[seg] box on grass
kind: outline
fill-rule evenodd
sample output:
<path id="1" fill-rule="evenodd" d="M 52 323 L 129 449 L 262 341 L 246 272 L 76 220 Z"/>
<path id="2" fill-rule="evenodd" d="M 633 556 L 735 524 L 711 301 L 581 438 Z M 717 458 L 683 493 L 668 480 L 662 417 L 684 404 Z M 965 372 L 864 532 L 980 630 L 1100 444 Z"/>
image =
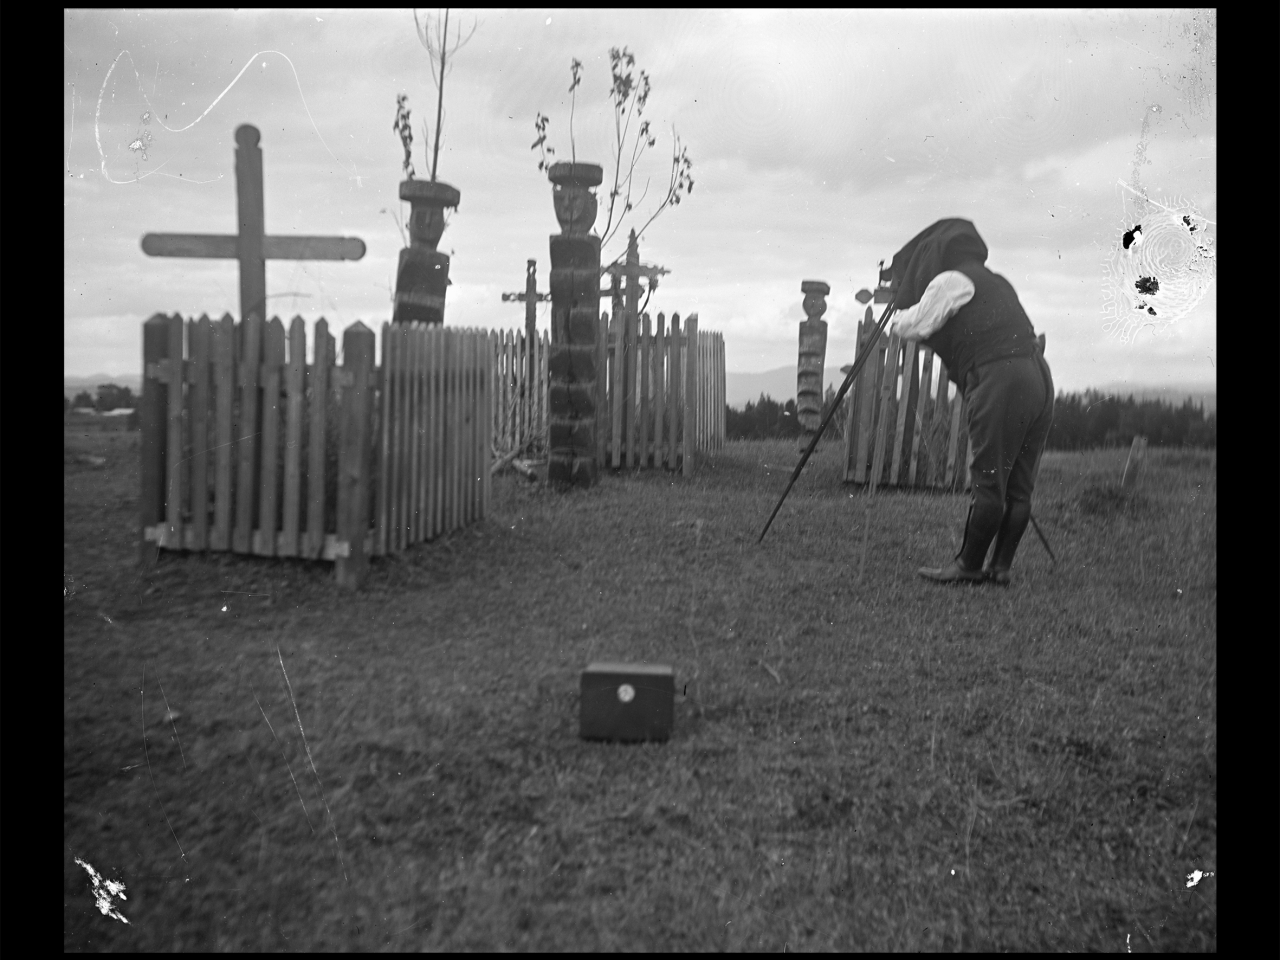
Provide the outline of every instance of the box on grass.
<path id="1" fill-rule="evenodd" d="M 621 741 L 668 740 L 672 729 L 674 714 L 674 674 L 671 666 L 659 665 L 597 662 L 589 665 L 581 676 L 580 736 L 585 739 L 617 740 Z"/>

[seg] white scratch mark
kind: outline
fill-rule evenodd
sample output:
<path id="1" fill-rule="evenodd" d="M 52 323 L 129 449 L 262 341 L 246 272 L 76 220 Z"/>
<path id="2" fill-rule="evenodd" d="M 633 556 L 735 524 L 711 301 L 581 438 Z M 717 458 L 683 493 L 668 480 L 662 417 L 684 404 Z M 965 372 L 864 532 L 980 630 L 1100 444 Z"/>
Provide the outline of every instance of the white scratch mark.
<path id="1" fill-rule="evenodd" d="M 143 737 L 144 753 L 152 786 L 163 815 L 184 861 L 189 866 L 189 862 L 173 829 L 158 793 L 149 759 L 149 752 L 147 748 L 146 737 L 145 706 L 145 662 L 144 664 L 143 686 L 141 692 L 141 702 L 143 729 Z"/>
<path id="2" fill-rule="evenodd" d="M 104 916 L 109 916 L 128 924 L 127 918 L 122 915 L 116 907 L 115 900 L 127 900 L 124 883 L 118 881 L 104 880 L 91 865 L 77 857 L 74 861 L 83 867 L 89 875 L 92 883 L 97 907 Z"/>
<path id="3" fill-rule="evenodd" d="M 255 695 L 255 702 L 259 707 L 277 744 L 280 748 L 288 771 L 298 793 L 299 799 L 303 809 L 305 818 L 313 834 L 315 833 L 314 828 L 311 823 L 301 793 L 291 769 L 291 766 L 288 761 L 287 757 L 284 753 L 283 746 L 276 735 L 267 715 Z"/>
<path id="4" fill-rule="evenodd" d="M 336 830 L 336 824 L 323 794 L 323 787 L 315 767 L 305 736 L 291 685 L 287 675 L 281 654 L 277 645 L 277 653 L 292 703 L 307 757 L 313 771 L 321 796 L 322 802 L 325 806 L 337 848 L 340 862 L 344 874 L 344 878 L 349 884 L 349 879 L 345 870 L 345 864 L 342 857 L 340 843 Z"/>
<path id="5" fill-rule="evenodd" d="M 175 739 L 179 745 L 180 753 L 183 762 L 184 772 L 186 769 L 185 756 L 182 750 L 176 727 L 176 718 L 180 715 L 175 712 L 171 708 L 164 693 L 162 683 L 158 680 L 167 711 L 166 718 L 170 720 L 175 735 Z"/>
<path id="6" fill-rule="evenodd" d="M 250 57 L 245 65 L 227 86 L 195 120 L 183 127 L 171 128 L 161 118 L 158 122 L 165 130 L 176 133 L 183 132 L 203 120 L 249 69 L 256 58 L 267 53 L 281 56 L 291 68 L 304 110 L 322 144 L 336 163 L 341 163 L 323 138 L 306 103 L 296 68 L 290 58 L 279 50 L 262 50 Z M 132 64 L 132 57 L 128 50 L 122 50 L 113 60 L 101 87 L 95 114 L 95 136 L 101 160 L 101 170 L 105 179 L 116 184 L 130 183 L 135 181 L 115 181 L 107 174 L 105 153 L 102 149 L 99 131 L 99 119 L 106 86 L 121 56 L 128 55 Z M 134 70 L 139 86 L 139 90 L 153 115 L 159 117 L 164 116 L 156 110 L 144 91 L 135 63 Z M 213 181 L 190 181 L 200 183 L 207 183 Z"/>
<path id="7" fill-rule="evenodd" d="M 1212 872 L 1203 872 L 1197 869 L 1187 875 L 1187 889 L 1196 886 L 1203 878 L 1212 877 L 1216 874 Z"/>

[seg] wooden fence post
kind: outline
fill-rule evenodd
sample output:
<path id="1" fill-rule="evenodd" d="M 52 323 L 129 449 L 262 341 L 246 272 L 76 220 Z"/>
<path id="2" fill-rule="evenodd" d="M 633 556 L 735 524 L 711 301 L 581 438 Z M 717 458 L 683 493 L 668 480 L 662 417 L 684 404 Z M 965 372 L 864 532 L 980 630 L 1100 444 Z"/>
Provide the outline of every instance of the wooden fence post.
<path id="1" fill-rule="evenodd" d="M 366 537 L 368 533 L 368 485 L 370 446 L 370 417 L 376 336 L 362 323 L 358 321 L 343 333 L 343 376 L 345 380 L 340 414 L 342 425 L 339 460 L 338 519 L 337 539 L 340 553 L 335 559 L 335 575 L 339 586 L 353 589 L 360 586 L 367 572 Z"/>
<path id="2" fill-rule="evenodd" d="M 143 324 L 143 380 L 139 414 L 140 430 L 140 501 L 139 562 L 144 566 L 151 566 L 157 558 L 159 543 L 151 544 L 147 538 L 147 530 L 162 523 L 164 518 L 165 492 L 167 386 L 158 378 L 159 369 L 168 355 L 168 317 L 158 312 Z"/>

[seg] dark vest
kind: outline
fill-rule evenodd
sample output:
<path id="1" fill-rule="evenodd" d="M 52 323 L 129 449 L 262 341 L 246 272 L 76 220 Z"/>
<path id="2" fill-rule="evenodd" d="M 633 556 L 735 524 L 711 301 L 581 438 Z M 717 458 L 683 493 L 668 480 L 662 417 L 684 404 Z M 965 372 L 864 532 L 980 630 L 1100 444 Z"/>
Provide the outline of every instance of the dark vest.
<path id="1" fill-rule="evenodd" d="M 1036 339 L 1032 325 L 1021 305 L 1011 284 L 1004 278 L 981 265 L 969 264 L 954 268 L 969 278 L 976 288 L 973 298 L 955 313 L 939 331 L 923 341 L 945 364 L 949 379 L 963 391 L 968 374 L 977 366 L 991 361 L 1014 357 L 1029 357 L 1035 355 Z"/>

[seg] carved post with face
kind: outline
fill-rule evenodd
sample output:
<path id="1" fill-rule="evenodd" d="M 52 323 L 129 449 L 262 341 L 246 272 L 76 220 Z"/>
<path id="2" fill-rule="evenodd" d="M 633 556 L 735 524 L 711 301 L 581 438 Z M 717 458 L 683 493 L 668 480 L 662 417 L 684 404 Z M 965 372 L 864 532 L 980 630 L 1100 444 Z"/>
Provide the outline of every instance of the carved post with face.
<path id="1" fill-rule="evenodd" d="M 598 475 L 596 435 L 600 278 L 600 238 L 590 234 L 597 214 L 597 200 L 591 190 L 603 181 L 603 168 L 595 164 L 559 162 L 551 165 L 547 175 L 554 185 L 553 204 L 562 233 L 550 238 L 551 268 L 549 282 L 552 303 L 551 344 L 549 360 L 550 404 L 548 480 L 561 485 L 592 486 Z"/>
<path id="2" fill-rule="evenodd" d="M 826 308 L 826 296 L 831 290 L 827 283 L 815 280 L 802 281 L 803 307 L 807 319 L 799 324 L 799 344 L 796 405 L 798 419 L 802 430 L 801 445 L 806 446 L 821 423 L 823 400 L 823 378 L 827 337 L 827 322 L 821 318 Z"/>

